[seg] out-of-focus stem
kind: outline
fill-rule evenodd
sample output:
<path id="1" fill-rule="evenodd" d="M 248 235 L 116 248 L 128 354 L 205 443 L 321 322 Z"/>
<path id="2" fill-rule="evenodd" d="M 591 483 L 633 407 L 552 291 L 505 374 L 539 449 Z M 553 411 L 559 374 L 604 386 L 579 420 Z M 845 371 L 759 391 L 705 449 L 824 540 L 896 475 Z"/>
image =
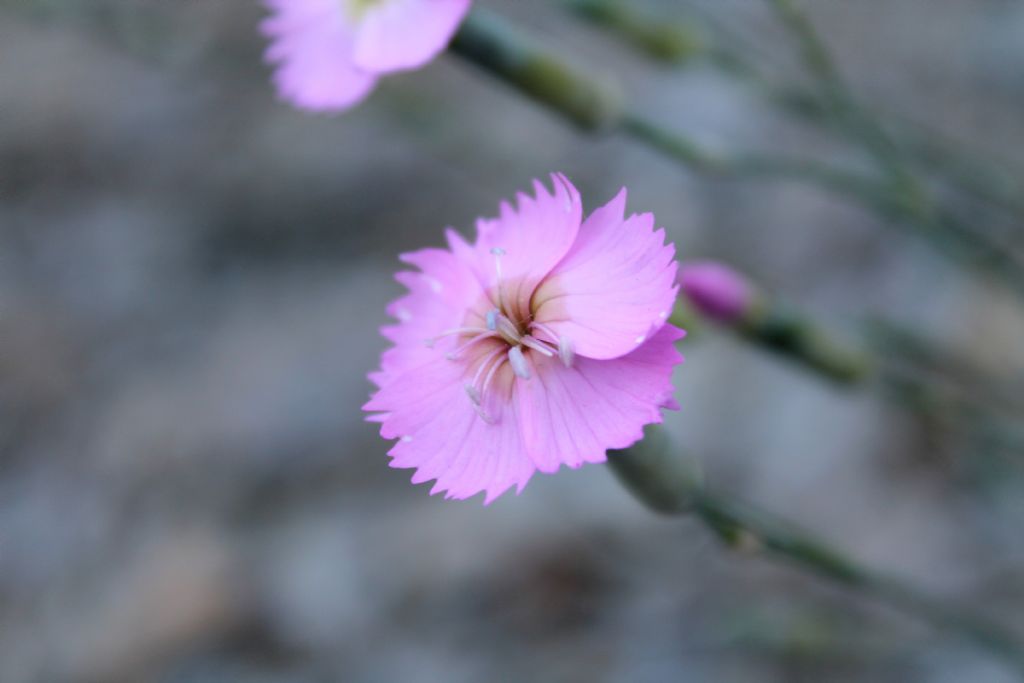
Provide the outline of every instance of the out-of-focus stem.
<path id="1" fill-rule="evenodd" d="M 620 0 L 568 0 L 567 6 L 579 16 L 614 33 L 630 44 L 658 60 L 675 64 L 681 63 L 698 54 L 703 50 L 701 35 L 691 24 L 678 21 L 668 21 L 647 16 L 637 11 L 632 3 L 625 3 Z"/>
<path id="2" fill-rule="evenodd" d="M 991 204 L 1024 219 L 1024 185 L 1015 177 L 1021 174 L 1009 173 L 1004 167 L 965 151 L 960 145 L 919 122 L 889 113 L 885 117 L 884 129 L 894 130 L 907 161 L 933 177 L 943 179 L 959 190 Z M 701 56 L 725 74 L 754 89 L 760 96 L 789 113 L 815 124 L 833 126 L 837 123 L 831 107 L 820 92 L 806 86 L 777 84 L 765 77 L 750 59 L 737 50 L 718 44 L 720 37 L 708 37 L 703 40 L 704 48 Z M 839 126 L 848 136 L 850 129 Z"/>
<path id="3" fill-rule="evenodd" d="M 668 130 L 644 114 L 624 108 L 621 97 L 606 82 L 592 78 L 545 51 L 494 14 L 478 8 L 472 11 L 453 41 L 452 51 L 586 130 L 616 130 L 695 171 L 728 177 L 790 179 L 803 181 L 855 201 L 882 216 L 914 229 L 958 262 L 999 278 L 1024 298 L 1024 266 L 1014 254 L 986 236 L 971 229 L 938 208 L 923 193 L 908 190 L 909 184 L 881 181 L 871 176 L 809 160 L 757 154 L 725 155 L 714 153 L 681 133 Z"/>
<path id="4" fill-rule="evenodd" d="M 799 0 L 769 0 L 778 17 L 798 43 L 804 66 L 817 82 L 824 108 L 853 141 L 860 142 L 887 174 L 892 198 L 902 198 L 901 205 L 893 207 L 897 213 L 909 209 L 907 218 L 939 240 L 947 251 L 981 267 L 993 270 L 1019 294 L 1024 294 L 1024 265 L 1014 254 L 1012 245 L 1004 244 L 973 227 L 969 226 L 942 209 L 910 168 L 904 152 L 873 113 L 861 104 L 847 85 L 829 51 L 810 19 L 800 6 Z"/>
<path id="5" fill-rule="evenodd" d="M 970 359 L 937 347 L 919 334 L 889 321 L 871 320 L 864 327 L 862 340 L 856 342 L 836 336 L 815 320 L 768 296 L 745 277 L 751 301 L 740 314 L 732 316 L 714 315 L 714 311 L 702 311 L 702 303 L 687 286 L 684 266 L 684 285 L 671 321 L 692 330 L 703 320 L 710 320 L 725 327 L 753 345 L 780 355 L 819 377 L 841 384 L 877 390 L 883 398 L 904 410 L 936 423 L 955 427 L 957 433 L 984 439 L 988 445 L 1017 458 L 1024 453 L 1024 433 L 1019 417 L 1024 414 L 1024 377 L 1014 382 L 985 371 Z"/>
<path id="6" fill-rule="evenodd" d="M 1024 675 L 1024 648 L 1017 635 L 1000 625 L 970 611 L 946 603 L 914 588 L 909 584 L 866 568 L 828 545 L 800 531 L 791 524 L 702 485 L 700 478 L 689 475 L 695 468 L 656 429 L 648 428 L 644 439 L 628 449 L 609 452 L 608 462 L 613 472 L 640 501 L 659 513 L 691 513 L 726 544 L 750 552 L 761 552 L 799 567 L 859 593 L 865 594 L 916 616 L 943 630 L 957 634 L 996 656 Z"/>
<path id="7" fill-rule="evenodd" d="M 705 310 L 685 283 L 687 268 L 684 264 L 684 282 L 673 321 L 683 312 L 693 321 L 693 314 L 724 327 L 753 345 L 781 355 L 823 378 L 847 385 L 864 384 L 877 380 L 895 399 L 918 406 L 934 406 L 935 412 L 950 412 L 965 420 L 994 420 L 1003 428 L 1024 413 L 1024 378 L 1016 383 L 995 377 L 978 367 L 969 359 L 936 347 L 926 338 L 891 321 L 872 319 L 863 326 L 863 338 L 857 342 L 835 336 L 821 323 L 771 296 L 744 275 L 731 271 L 748 285 L 749 301 L 739 314 L 728 316 L 715 316 Z M 902 400 L 914 396 L 913 401 Z"/>
<path id="8" fill-rule="evenodd" d="M 552 55 L 535 47 L 529 39 L 509 24 L 493 13 L 477 8 L 471 12 L 449 46 L 452 52 L 491 73 L 523 93 L 560 114 L 585 130 L 599 130 L 614 127 L 622 115 L 621 98 L 611 84 L 582 74 Z"/>
<path id="9" fill-rule="evenodd" d="M 797 41 L 803 61 L 807 69 L 817 81 L 819 89 L 837 121 L 848 130 L 850 136 L 861 141 L 864 146 L 887 172 L 894 183 L 901 185 L 906 193 L 919 193 L 923 191 L 913 176 L 906 169 L 898 147 L 878 121 L 858 103 L 842 76 L 823 40 L 819 36 L 808 16 L 804 13 L 795 0 L 769 0 L 783 24 Z"/>
<path id="10" fill-rule="evenodd" d="M 757 345 L 790 358 L 828 379 L 845 384 L 855 383 L 867 378 L 874 368 L 874 361 L 865 350 L 841 342 L 810 319 L 776 303 L 762 303 L 734 324 L 734 329 L 744 338 Z"/>

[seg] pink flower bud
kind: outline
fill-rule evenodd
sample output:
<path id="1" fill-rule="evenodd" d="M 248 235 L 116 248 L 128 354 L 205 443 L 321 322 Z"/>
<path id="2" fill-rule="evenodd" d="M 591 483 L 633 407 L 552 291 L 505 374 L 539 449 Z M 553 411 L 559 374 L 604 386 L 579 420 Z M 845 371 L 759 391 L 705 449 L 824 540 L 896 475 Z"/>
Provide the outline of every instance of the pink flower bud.
<path id="1" fill-rule="evenodd" d="M 679 283 L 687 298 L 700 313 L 715 320 L 728 323 L 735 322 L 746 315 L 752 306 L 755 296 L 754 291 L 747 279 L 730 267 L 715 261 L 694 261 L 682 265 L 679 277 Z"/>

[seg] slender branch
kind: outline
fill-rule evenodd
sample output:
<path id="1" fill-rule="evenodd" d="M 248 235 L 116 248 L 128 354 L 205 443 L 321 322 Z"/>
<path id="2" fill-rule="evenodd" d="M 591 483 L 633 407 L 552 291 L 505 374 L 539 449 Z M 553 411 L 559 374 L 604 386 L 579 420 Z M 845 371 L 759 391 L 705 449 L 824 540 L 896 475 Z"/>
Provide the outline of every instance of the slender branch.
<path id="1" fill-rule="evenodd" d="M 1024 218 L 1024 186 L 1017 180 L 1018 172 L 1007 170 L 1005 160 L 995 168 L 991 160 L 965 151 L 961 145 L 922 123 L 890 112 L 886 114 L 883 129 L 895 131 L 907 162 L 915 165 L 922 171 L 945 180 L 960 191 L 989 203 L 1019 218 Z M 737 37 L 728 35 L 727 28 L 720 25 L 714 26 L 715 37 L 702 39 L 702 57 L 723 73 L 754 89 L 763 97 L 791 114 L 818 125 L 834 125 L 836 121 L 831 108 L 823 99 L 822 93 L 805 86 L 778 84 L 765 77 L 760 68 L 740 50 L 723 46 L 723 33 L 733 43 Z M 702 23 L 712 23 L 709 16 Z M 597 2 L 609 2 L 613 0 L 593 0 Z M 840 127 L 844 132 L 849 133 L 848 129 Z"/>
<path id="2" fill-rule="evenodd" d="M 575 13 L 663 61 L 678 63 L 700 55 L 724 72 L 748 84 L 783 109 L 819 125 L 826 125 L 838 129 L 846 139 L 863 146 L 886 174 L 887 182 L 865 189 L 864 184 L 836 178 L 822 167 L 808 180 L 863 204 L 882 215 L 915 224 L 932 235 L 931 240 L 961 261 L 974 263 L 977 268 L 997 271 L 1020 292 L 1024 263 L 1012 256 L 1017 241 L 986 236 L 993 231 L 966 224 L 938 205 L 915 173 L 923 172 L 942 178 L 965 193 L 1024 219 L 1024 201 L 1019 183 L 946 145 L 918 124 L 904 120 L 900 126 L 899 146 L 882 121 L 857 101 L 813 25 L 792 0 L 771 0 L 785 25 L 796 38 L 808 70 L 815 78 L 816 88 L 770 84 L 745 55 L 717 46 L 690 22 L 668 21 L 647 16 L 622 0 L 569 0 L 566 5 Z M 661 43 L 690 45 L 692 50 L 678 56 L 657 50 Z M 781 169 L 773 168 L 770 175 L 800 177 L 789 165 Z M 633 133 L 641 137 L 652 136 L 645 126 L 634 122 Z M 677 155 L 685 163 L 694 162 L 694 149 Z M 724 170 L 709 164 L 705 170 Z M 669 150 L 679 146 L 678 142 L 668 144 Z"/>
<path id="3" fill-rule="evenodd" d="M 675 64 L 680 64 L 704 51 L 701 34 L 689 23 L 647 16 L 637 11 L 633 3 L 625 3 L 618 0 L 567 0 L 568 8 L 587 21 L 616 33 L 627 42 L 657 60 Z"/>
<path id="4" fill-rule="evenodd" d="M 819 322 L 770 296 L 747 277 L 736 273 L 747 285 L 749 293 L 745 310 L 731 317 L 713 316 L 708 318 L 753 345 L 782 356 L 821 378 L 843 385 L 878 390 L 884 398 L 910 411 L 930 418 L 941 417 L 954 422 L 964 433 L 981 434 L 1010 453 L 1024 454 L 1024 448 L 1019 421 L 1024 412 L 1021 383 L 993 376 L 970 359 L 938 347 L 925 337 L 894 322 L 871 318 L 862 327 L 862 341 L 839 338 Z M 687 321 L 685 326 L 693 330 L 703 309 L 700 301 L 691 299 L 685 283 L 672 318 L 674 322 Z"/>
<path id="5" fill-rule="evenodd" d="M 820 98 L 826 105 L 825 109 L 854 142 L 860 142 L 887 174 L 893 196 L 904 196 L 914 204 L 921 218 L 912 218 L 921 227 L 933 232 L 955 252 L 963 252 L 967 259 L 994 270 L 1019 293 L 1024 293 L 1024 265 L 1014 254 L 1014 247 L 968 225 L 940 207 L 937 201 L 918 179 L 905 152 L 871 111 L 860 103 L 843 78 L 824 41 L 797 0 L 768 0 L 783 24 L 798 43 L 803 62 L 807 70 L 817 81 Z M 999 192 L 996 188 L 980 193 L 977 182 L 968 182 L 965 188 L 980 196 L 999 198 Z M 1020 207 L 1020 201 L 1017 197 L 1015 202 L 999 202 L 1008 208 Z M 957 172 L 950 177 L 963 179 L 964 170 L 954 168 Z M 936 151 L 918 148 L 919 152 Z"/>
<path id="6" fill-rule="evenodd" d="M 477 8 L 471 13 L 452 42 L 452 53 L 485 70 L 587 131 L 617 130 L 693 171 L 727 177 L 800 180 L 861 204 L 881 216 L 921 234 L 954 261 L 996 277 L 1024 299 L 1024 263 L 1001 244 L 963 224 L 906 183 L 879 180 L 873 176 L 805 159 L 755 154 L 725 155 L 712 152 L 684 134 L 666 129 L 642 113 L 628 110 L 611 84 L 589 76 L 542 49 L 495 14 Z"/>
<path id="7" fill-rule="evenodd" d="M 692 514 L 728 546 L 765 554 L 794 565 L 856 592 L 867 595 L 922 619 L 938 629 L 954 633 L 999 658 L 1024 676 L 1024 646 L 1017 635 L 1003 626 L 967 609 L 947 603 L 917 589 L 907 583 L 864 567 L 851 558 L 800 530 L 794 525 L 703 486 L 693 460 L 673 449 L 662 429 L 648 428 L 644 439 L 629 449 L 609 452 L 608 462 L 614 474 L 642 502 L 656 512 L 667 514 Z"/>
<path id="8" fill-rule="evenodd" d="M 842 342 L 813 321 L 791 309 L 777 304 L 767 305 L 762 304 L 734 325 L 735 331 L 747 341 L 773 352 L 781 354 L 795 360 L 808 369 L 826 378 L 842 384 L 854 384 L 863 382 L 871 377 L 877 370 L 878 361 L 865 349 Z"/>
<path id="9" fill-rule="evenodd" d="M 859 140 L 885 170 L 893 182 L 904 186 L 905 191 L 918 193 L 922 191 L 915 178 L 908 172 L 898 146 L 873 116 L 858 102 L 842 76 L 825 43 L 818 34 L 813 24 L 795 0 L 769 0 L 783 24 L 797 41 L 803 61 L 807 69 L 816 80 L 820 91 L 833 116 L 846 129 L 852 138 Z"/>

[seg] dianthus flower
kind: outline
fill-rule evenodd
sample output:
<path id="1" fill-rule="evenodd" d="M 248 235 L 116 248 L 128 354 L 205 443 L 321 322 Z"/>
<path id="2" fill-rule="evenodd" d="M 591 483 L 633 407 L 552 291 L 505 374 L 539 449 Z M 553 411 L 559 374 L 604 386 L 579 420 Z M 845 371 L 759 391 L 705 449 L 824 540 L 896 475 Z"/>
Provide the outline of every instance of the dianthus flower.
<path id="1" fill-rule="evenodd" d="M 432 59 L 445 48 L 471 5 L 471 0 L 264 0 L 272 14 L 262 23 L 262 30 L 272 41 L 266 53 L 267 60 L 276 65 L 274 80 L 281 97 L 297 106 L 315 111 L 341 111 L 358 103 L 372 90 L 379 76 L 396 71 L 418 68 Z"/>
<path id="2" fill-rule="evenodd" d="M 369 377 L 379 388 L 365 407 L 381 425 L 382 437 L 399 440 L 390 451 L 392 468 L 416 468 L 412 483 L 437 480 L 431 494 L 446 490 L 448 498 L 466 499 L 484 490 L 486 504 L 514 485 L 520 492 L 535 471 L 552 473 L 563 464 L 573 468 L 606 460 L 606 450 L 624 448 L 641 439 L 643 425 L 662 421 L 661 408 L 678 408 L 672 397 L 671 369 L 683 359 L 673 345 L 685 333 L 666 322 L 676 297 L 674 246 L 664 244 L 664 229 L 655 230 L 651 213 L 624 217 L 626 189 L 583 221 L 579 194 L 564 175 L 554 174 L 552 192 L 535 180 L 533 197 L 519 193 L 516 208 L 502 202 L 497 219 L 478 219 L 476 241 L 471 245 L 449 228 L 447 249 L 426 249 L 399 256 L 419 271 L 401 271 L 395 277 L 410 290 L 387 308 L 399 322 L 381 331 L 394 345 L 382 355 L 381 369 Z"/>

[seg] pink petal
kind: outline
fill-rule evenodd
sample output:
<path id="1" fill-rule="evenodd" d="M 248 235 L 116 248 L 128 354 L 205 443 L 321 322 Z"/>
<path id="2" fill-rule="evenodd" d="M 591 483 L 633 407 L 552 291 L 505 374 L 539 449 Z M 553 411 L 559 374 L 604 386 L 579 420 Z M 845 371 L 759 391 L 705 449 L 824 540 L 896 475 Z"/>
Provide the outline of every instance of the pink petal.
<path id="1" fill-rule="evenodd" d="M 383 353 L 380 372 L 371 374 L 371 380 L 379 386 L 385 385 L 394 374 L 436 359 L 454 348 L 458 339 L 454 335 L 439 339 L 430 346 L 427 341 L 448 330 L 474 323 L 484 326 L 483 316 L 486 312 L 486 296 L 469 263 L 450 251 L 442 249 L 425 249 L 399 256 L 402 261 L 419 268 L 419 272 L 400 271 L 395 278 L 409 289 L 408 293 L 388 305 L 387 313 L 398 320 L 396 324 L 383 327 L 380 332 L 396 345 Z M 469 246 L 453 231 L 449 231 L 449 242 L 455 249 L 470 250 Z M 484 311 L 473 320 L 469 312 L 478 304 Z"/>
<path id="2" fill-rule="evenodd" d="M 516 380 L 515 390 L 524 444 L 536 466 L 541 472 L 553 472 L 563 464 L 575 469 L 586 462 L 604 462 L 607 449 L 625 448 L 641 438 L 643 425 L 662 421 L 661 408 L 675 405 L 671 380 L 672 368 L 683 360 L 673 344 L 685 334 L 673 325 L 665 324 L 646 342 L 627 355 L 611 360 L 578 359 L 568 369 L 555 358 L 533 357 L 535 373 L 529 380 Z"/>
<path id="3" fill-rule="evenodd" d="M 387 0 L 367 10 L 359 26 L 355 46 L 355 63 L 366 71 L 380 73 L 420 67 L 431 60 L 446 47 L 471 5 L 471 0 Z"/>
<path id="4" fill-rule="evenodd" d="M 388 453 L 393 457 L 391 467 L 416 469 L 412 483 L 437 480 L 430 494 L 447 491 L 447 498 L 466 499 L 484 490 L 486 504 L 514 485 L 521 490 L 536 470 L 523 445 L 514 405 L 510 401 L 498 415 L 495 424 L 488 424 L 474 410 L 464 390 L 465 365 L 441 358 L 404 374 L 383 388 L 364 406 L 364 410 L 384 412 L 380 434 L 385 438 L 399 440 Z M 491 410 L 508 395 L 511 385 L 511 373 L 506 364 L 493 389 Z"/>
<path id="5" fill-rule="evenodd" d="M 477 222 L 477 267 L 479 275 L 488 286 L 493 302 L 498 303 L 496 258 L 500 258 L 501 276 L 501 294 L 505 302 L 505 310 L 522 321 L 530 317 L 530 300 L 536 287 L 569 250 L 576 239 L 582 218 L 582 207 L 578 192 L 563 174 L 552 174 L 554 194 L 550 193 L 539 181 L 534 181 L 535 198 L 519 192 L 515 210 L 507 203 L 501 203 L 499 218 L 491 220 L 482 219 Z M 501 250 L 503 255 L 496 257 L 491 250 Z"/>
<path id="6" fill-rule="evenodd" d="M 299 107 L 316 111 L 342 111 L 361 101 L 375 86 L 376 76 L 357 67 L 353 62 L 354 32 L 343 6 L 338 0 L 268 0 L 267 5 L 273 14 L 260 25 L 264 33 L 272 40 L 265 54 L 266 61 L 276 65 L 273 79 L 281 97 Z"/>
<path id="7" fill-rule="evenodd" d="M 650 213 L 623 217 L 627 193 L 624 188 L 610 203 L 594 212 L 584 223 L 572 248 L 540 286 L 533 299 L 535 319 L 570 339 L 578 355 L 596 359 L 611 359 L 628 353 L 642 344 L 667 320 L 676 297 L 674 247 L 664 244 L 664 229 L 654 230 L 654 218 Z"/>

